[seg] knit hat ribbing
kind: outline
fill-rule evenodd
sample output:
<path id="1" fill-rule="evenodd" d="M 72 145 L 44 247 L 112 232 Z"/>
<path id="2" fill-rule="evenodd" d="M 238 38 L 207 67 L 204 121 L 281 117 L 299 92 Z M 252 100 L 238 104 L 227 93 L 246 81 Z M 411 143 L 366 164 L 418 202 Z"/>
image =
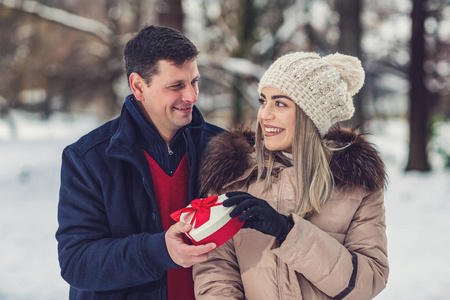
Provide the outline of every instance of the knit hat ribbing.
<path id="1" fill-rule="evenodd" d="M 296 52 L 282 56 L 275 61 L 264 74 L 259 83 L 258 90 L 259 95 L 264 87 L 274 87 L 290 97 L 305 113 L 311 119 L 318 129 L 322 137 L 326 134 L 331 126 L 337 122 L 348 120 L 353 116 L 354 109 L 352 96 L 358 92 L 364 83 L 364 71 L 358 58 L 337 53 L 321 58 L 317 53 Z"/>

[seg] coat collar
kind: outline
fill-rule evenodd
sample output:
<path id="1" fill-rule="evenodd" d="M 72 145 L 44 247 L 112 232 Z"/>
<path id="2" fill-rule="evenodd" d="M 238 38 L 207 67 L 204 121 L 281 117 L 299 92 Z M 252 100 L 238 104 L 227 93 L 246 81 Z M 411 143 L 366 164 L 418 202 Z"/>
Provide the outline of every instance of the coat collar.
<path id="1" fill-rule="evenodd" d="M 116 131 L 110 140 L 109 145 L 106 150 L 106 154 L 112 157 L 123 160 L 128 162 L 138 169 L 140 173 L 150 180 L 151 176 L 147 161 L 143 152 L 141 143 L 137 135 L 139 132 L 130 113 L 127 109 L 125 105 L 123 105 L 120 117 L 118 119 L 119 124 Z M 188 157 L 188 161 L 190 169 L 189 184 L 189 200 L 197 196 L 196 180 L 197 168 L 197 145 L 199 145 L 202 139 L 202 133 L 206 123 L 197 107 L 194 106 L 192 121 L 190 126 L 186 126 L 181 129 L 185 133 L 186 148 Z"/>
<path id="2" fill-rule="evenodd" d="M 133 153 L 137 149 L 141 150 L 143 146 L 139 144 L 139 139 L 137 135 L 139 131 L 137 131 L 134 122 L 133 118 L 127 107 L 127 105 L 123 105 L 121 112 L 119 125 L 117 131 L 112 137 L 108 148 L 106 153 L 116 153 L 121 152 L 129 154 Z M 204 128 L 205 122 L 200 112 L 196 106 L 194 105 L 192 115 L 192 122 L 179 130 L 179 133 L 189 130 L 196 132 L 196 131 L 200 131 Z M 125 102 L 130 101 L 135 97 L 132 94 L 126 97 Z"/>
<path id="3" fill-rule="evenodd" d="M 334 151 L 330 162 L 330 166 L 336 185 L 359 185 L 372 191 L 384 188 L 386 181 L 385 167 L 374 146 L 367 141 L 365 134 L 356 129 L 352 129 L 336 126 L 331 129 L 324 139 L 330 147 L 342 150 Z M 239 129 L 220 134 L 210 141 L 205 151 L 200 171 L 200 186 L 203 193 L 210 191 L 219 191 L 229 184 L 249 177 L 254 176 L 257 167 L 254 152 L 254 132 Z M 286 168 L 278 163 L 276 169 Z"/>

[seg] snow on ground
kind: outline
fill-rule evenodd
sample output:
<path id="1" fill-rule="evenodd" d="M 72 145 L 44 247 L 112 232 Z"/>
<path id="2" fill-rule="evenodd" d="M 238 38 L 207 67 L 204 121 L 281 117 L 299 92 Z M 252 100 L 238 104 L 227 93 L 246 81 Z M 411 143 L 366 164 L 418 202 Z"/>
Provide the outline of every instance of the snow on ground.
<path id="1" fill-rule="evenodd" d="M 76 140 L 83 134 L 98 126 L 98 122 L 93 118 L 82 116 L 71 116 L 55 115 L 48 121 L 41 121 L 31 114 L 13 112 L 14 124 L 0 118 L 0 300 L 53 300 L 68 299 L 68 285 L 60 278 L 57 257 L 57 245 L 54 236 L 57 226 L 57 209 L 61 152 L 66 145 Z M 450 264 L 449 250 L 450 240 L 450 171 L 443 169 L 439 160 L 433 161 L 436 171 L 426 174 L 416 172 L 404 173 L 407 149 L 407 127 L 403 121 L 391 121 L 372 125 L 371 130 L 375 133 L 370 138 L 378 147 L 388 168 L 390 182 L 386 194 L 386 209 L 389 255 L 391 270 L 387 287 L 376 299 L 383 300 L 414 299 L 421 300 L 447 299 L 450 288 L 450 277 L 447 268 Z"/>
<path id="2" fill-rule="evenodd" d="M 388 252 L 390 264 L 390 274 L 387 287 L 376 299 L 383 300 L 406 299 L 421 299 L 434 300 L 449 299 L 450 285 L 450 274 L 447 268 L 450 264 L 449 250 L 450 246 L 450 176 L 450 170 L 443 168 L 443 162 L 436 155 L 430 155 L 434 170 L 432 173 L 411 172 L 405 173 L 403 170 L 407 162 L 408 125 L 404 122 L 397 120 L 375 126 L 371 130 L 376 133 L 371 139 L 378 147 L 387 166 L 389 183 L 385 198 L 388 242 Z"/>
<path id="3" fill-rule="evenodd" d="M 54 237 L 57 227 L 57 207 L 59 187 L 59 178 L 61 155 L 63 148 L 77 138 L 97 125 L 93 118 L 56 116 L 46 122 L 41 121 L 31 114 L 18 114 L 14 113 L 12 117 L 15 122 L 14 126 L 10 123 L 0 118 L 0 284 L 0 299 L 5 300 L 51 300 L 68 299 L 68 286 L 59 275 L 59 267 L 57 257 L 57 244 Z M 15 129 L 15 139 L 11 131 L 11 127 Z"/>

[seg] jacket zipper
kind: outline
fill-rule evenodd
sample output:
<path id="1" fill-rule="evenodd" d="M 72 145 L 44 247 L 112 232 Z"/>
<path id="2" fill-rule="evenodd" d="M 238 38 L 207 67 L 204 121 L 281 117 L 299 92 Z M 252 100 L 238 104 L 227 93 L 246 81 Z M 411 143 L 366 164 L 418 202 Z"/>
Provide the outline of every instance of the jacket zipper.
<path id="1" fill-rule="evenodd" d="M 173 152 L 170 148 L 170 146 L 167 146 L 168 152 L 169 155 L 173 155 Z"/>
<path id="2" fill-rule="evenodd" d="M 281 264 L 283 263 L 279 257 L 277 256 L 275 256 L 276 260 L 276 267 L 277 281 L 279 296 L 278 298 L 281 300 L 284 299 L 283 291 L 283 287 L 281 283 L 282 282 L 282 278 L 281 272 L 282 272 L 281 268 Z M 280 203 L 278 199 L 276 202 L 276 209 L 278 213 L 280 210 L 279 203 Z M 278 243 L 278 241 L 275 242 Z"/>
<path id="3" fill-rule="evenodd" d="M 282 290 L 281 280 L 281 276 L 280 259 L 277 255 L 276 257 L 276 264 L 277 282 L 279 295 L 278 299 L 284 299 L 284 298 Z"/>

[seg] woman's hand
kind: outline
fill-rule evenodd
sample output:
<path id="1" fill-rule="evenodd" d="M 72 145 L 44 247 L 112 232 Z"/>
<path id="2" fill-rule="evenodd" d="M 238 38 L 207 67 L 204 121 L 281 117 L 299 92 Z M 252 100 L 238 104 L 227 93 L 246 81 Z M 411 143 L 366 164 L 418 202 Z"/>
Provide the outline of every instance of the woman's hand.
<path id="1" fill-rule="evenodd" d="M 236 206 L 230 213 L 230 217 L 234 218 L 237 217 L 240 222 L 245 221 L 244 227 L 254 229 L 268 235 L 275 236 L 280 243 L 284 241 L 287 235 L 292 228 L 294 224 L 292 220 L 286 216 L 279 213 L 268 203 L 264 200 L 255 197 L 250 194 L 243 192 L 230 192 L 225 195 L 229 198 L 223 202 L 223 206 L 227 207 Z"/>

